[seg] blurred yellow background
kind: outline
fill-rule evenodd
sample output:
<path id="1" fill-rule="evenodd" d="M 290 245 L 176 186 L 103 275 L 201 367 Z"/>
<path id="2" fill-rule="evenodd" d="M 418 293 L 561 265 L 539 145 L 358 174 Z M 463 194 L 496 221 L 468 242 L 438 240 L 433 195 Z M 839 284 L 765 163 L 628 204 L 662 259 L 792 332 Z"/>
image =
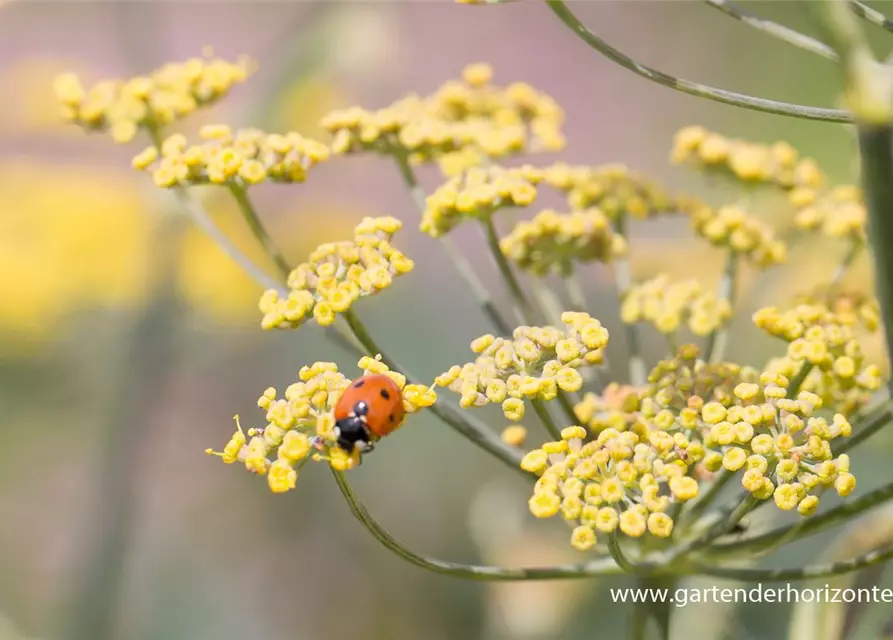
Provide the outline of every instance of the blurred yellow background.
<path id="1" fill-rule="evenodd" d="M 267 386 L 286 387 L 303 364 L 330 359 L 353 371 L 353 360 L 309 326 L 298 332 L 261 332 L 257 304 L 261 290 L 197 229 L 189 229 L 171 257 L 159 246 L 158 223 L 176 202 L 128 165 L 147 140 L 121 147 L 62 124 L 51 86 L 57 73 L 73 71 L 90 81 L 131 75 L 199 54 L 206 45 L 228 60 L 247 53 L 260 71 L 220 103 L 177 125 L 184 132 L 208 123 L 290 130 L 325 139 L 318 120 L 330 109 L 358 104 L 378 108 L 409 92 L 429 92 L 475 60 L 493 64 L 498 82 L 526 81 L 555 97 L 567 112 L 568 149 L 552 159 L 591 164 L 621 161 L 671 187 L 721 199 L 727 191 L 667 162 L 673 131 L 692 123 L 760 141 L 788 140 L 840 181 L 852 181 L 854 143 L 843 127 L 738 110 L 678 94 L 629 74 L 580 44 L 537 2 L 473 8 L 451 3 L 9 2 L 0 11 L 0 329 L 0 638 L 405 640 L 613 638 L 622 633 L 626 613 L 607 603 L 605 582 L 484 585 L 425 573 L 385 551 L 354 521 L 323 470 L 310 468 L 292 493 L 271 496 L 263 481 L 225 466 L 202 452 L 226 440 L 237 412 L 248 427 L 262 419 L 255 400 Z M 413 205 L 392 163 L 373 157 L 335 159 L 316 168 L 305 185 L 262 185 L 254 198 L 265 222 L 293 264 L 321 242 L 344 239 L 364 215 L 395 215 L 407 223 L 397 243 L 418 265 L 413 275 L 360 307 L 377 339 L 426 380 L 467 358 L 468 341 L 487 331 L 486 321 L 432 239 L 418 232 Z M 524 483 L 430 417 L 420 415 L 355 473 L 355 485 L 374 515 L 406 545 L 443 558 L 510 565 L 579 561 L 559 524 L 535 522 L 527 511 Z M 752 31 L 697 2 L 592 2 L 576 8 L 581 18 L 621 50 L 680 76 L 777 99 L 831 106 L 838 89 L 834 67 Z M 748 324 L 750 313 L 762 304 L 783 302 L 808 283 L 831 275 L 845 248 L 828 240 L 791 245 L 789 265 L 763 274 L 745 269 L 743 299 L 728 357 L 756 365 L 780 349 Z M 711 288 L 719 278 L 724 254 L 692 238 L 682 218 L 634 226 L 630 251 L 636 276 L 698 277 Z M 747 605 L 729 624 L 729 638 L 782 638 L 790 611 L 781 606 Z M 254 259 L 269 267 L 224 190 L 199 193 L 221 227 Z M 620 336 L 617 308 L 607 269 L 593 265 L 584 274 L 592 313 Z M 506 309 L 508 302 L 479 237 L 461 228 L 456 237 Z M 860 489 L 879 483 L 893 443 L 884 433 L 862 454 Z M 707 605 L 677 611 L 685 629 L 722 628 L 724 611 Z M 757 2 L 750 10 L 809 29 L 795 3 Z M 820 536 L 786 554 L 787 562 L 816 555 L 830 540 Z M 782 233 L 791 228 L 789 212 L 770 209 L 759 213 Z M 646 331 L 649 362 L 662 355 L 663 341 Z M 863 284 L 870 275 L 864 256 L 850 278 Z M 165 259 L 177 268 L 170 284 L 158 278 Z M 439 184 L 436 171 L 420 172 L 428 192 Z M 483 412 L 497 431 L 505 425 L 498 412 Z M 609 356 L 621 375 L 622 343 Z M 139 321 L 150 304 L 158 313 Z"/>

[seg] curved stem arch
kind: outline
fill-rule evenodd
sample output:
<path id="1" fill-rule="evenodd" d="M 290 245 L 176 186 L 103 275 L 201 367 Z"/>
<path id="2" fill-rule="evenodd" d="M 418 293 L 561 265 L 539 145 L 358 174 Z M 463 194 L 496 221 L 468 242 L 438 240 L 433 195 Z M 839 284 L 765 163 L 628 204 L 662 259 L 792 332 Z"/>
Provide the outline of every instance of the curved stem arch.
<path id="1" fill-rule="evenodd" d="M 747 109 L 774 114 L 806 119 L 835 122 L 851 122 L 852 118 L 848 112 L 844 110 L 814 107 L 760 98 L 730 91 L 676 77 L 642 64 L 609 45 L 583 24 L 562 0 L 547 0 L 547 4 L 556 16 L 581 39 L 603 56 L 625 68 L 651 81 L 687 94 Z"/>

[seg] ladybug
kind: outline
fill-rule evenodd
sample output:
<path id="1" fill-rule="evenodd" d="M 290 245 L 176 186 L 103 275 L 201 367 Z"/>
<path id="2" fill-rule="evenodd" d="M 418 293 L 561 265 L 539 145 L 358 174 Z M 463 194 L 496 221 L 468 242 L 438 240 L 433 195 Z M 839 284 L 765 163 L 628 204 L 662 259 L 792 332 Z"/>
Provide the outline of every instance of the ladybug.
<path id="1" fill-rule="evenodd" d="M 340 398 L 334 410 L 336 425 L 337 446 L 351 454 L 357 447 L 362 452 L 370 452 L 374 447 L 374 442 L 395 430 L 401 423 L 405 415 L 402 393 L 397 384 L 385 374 L 374 374 L 363 376 L 351 382 Z"/>

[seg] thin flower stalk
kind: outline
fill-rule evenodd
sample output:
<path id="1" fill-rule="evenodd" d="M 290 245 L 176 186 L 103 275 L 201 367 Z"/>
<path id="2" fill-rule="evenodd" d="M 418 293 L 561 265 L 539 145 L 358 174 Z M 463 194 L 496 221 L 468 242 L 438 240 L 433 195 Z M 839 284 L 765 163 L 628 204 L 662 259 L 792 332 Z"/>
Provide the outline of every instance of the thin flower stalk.
<path id="1" fill-rule="evenodd" d="M 641 386 L 645 383 L 647 375 L 645 362 L 642 354 L 641 339 L 637 323 L 624 323 L 627 342 L 630 384 L 635 387 Z M 621 304 L 632 286 L 631 268 L 628 259 L 624 256 L 615 260 L 614 271 L 617 294 Z M 621 212 L 615 223 L 616 232 L 622 235 L 626 234 L 626 215 Z"/>
<path id="2" fill-rule="evenodd" d="M 855 572 L 887 561 L 893 558 L 893 545 L 889 545 L 853 558 L 841 561 L 809 565 L 804 567 L 773 569 L 766 569 L 735 567 L 719 567 L 699 561 L 692 561 L 691 565 L 693 569 L 702 574 L 727 579 L 749 582 L 769 582 L 809 580 L 830 577 Z"/>
<path id="3" fill-rule="evenodd" d="M 793 539 L 795 532 L 798 540 L 852 520 L 856 516 L 880 505 L 893 498 L 893 483 L 890 483 L 851 501 L 837 506 L 825 512 L 791 525 L 777 527 L 761 534 L 723 543 L 719 541 L 704 552 L 711 555 L 723 556 L 745 552 L 753 553 L 770 551 Z"/>
<path id="4" fill-rule="evenodd" d="M 893 32 L 893 21 L 885 15 L 866 4 L 858 0 L 850 0 L 849 5 L 851 10 L 859 17 L 890 32 Z"/>
<path id="5" fill-rule="evenodd" d="M 438 573 L 479 581 L 521 581 L 587 578 L 622 574 L 623 570 L 610 558 L 574 565 L 558 565 L 546 567 L 514 568 L 460 564 L 441 560 L 413 552 L 397 541 L 373 519 L 366 508 L 357 498 L 342 472 L 332 470 L 336 483 L 354 515 L 381 544 L 402 558 L 419 567 Z"/>
<path id="6" fill-rule="evenodd" d="M 491 295 L 464 254 L 448 235 L 442 235 L 438 239 L 443 249 L 454 268 L 466 283 L 484 313 L 500 335 L 511 335 L 511 328 L 497 307 Z M 393 155 L 404 182 L 409 190 L 414 203 L 420 214 L 426 210 L 426 197 L 423 189 L 418 182 L 414 171 L 405 155 L 395 152 Z"/>
<path id="7" fill-rule="evenodd" d="M 841 283 L 848 272 L 865 247 L 865 242 L 854 240 L 836 269 L 829 283 L 829 296 L 837 286 Z"/>
<path id="8" fill-rule="evenodd" d="M 524 324 L 529 326 L 535 324 L 535 314 L 534 309 L 501 249 L 499 237 L 492 219 L 488 219 L 481 222 L 486 237 L 491 256 L 508 287 L 512 298 L 515 311 L 519 321 Z"/>
<path id="9" fill-rule="evenodd" d="M 836 62 L 839 58 L 832 48 L 820 41 L 776 22 L 752 14 L 734 2 L 727 0 L 704 0 L 708 5 L 745 24 L 768 35 L 809 52 Z"/>
<path id="10" fill-rule="evenodd" d="M 561 0 L 547 0 L 547 5 L 561 21 L 588 45 L 610 60 L 631 71 L 651 81 L 687 94 L 747 109 L 799 118 L 835 122 L 851 122 L 850 114 L 844 110 L 813 107 L 759 98 L 714 87 L 675 77 L 637 62 L 609 45 L 584 25 L 580 21 Z"/>
<path id="11" fill-rule="evenodd" d="M 275 265 L 283 279 L 287 279 L 292 269 L 288 262 L 276 244 L 272 239 L 261 221 L 245 187 L 236 183 L 231 183 L 228 188 L 236 201 L 238 207 L 251 231 Z"/>
<path id="12" fill-rule="evenodd" d="M 729 251 L 722 277 L 717 290 L 717 299 L 726 300 L 734 307 L 737 288 L 738 271 L 741 258 L 737 252 Z M 721 362 L 724 356 L 728 338 L 728 320 L 709 334 L 705 349 L 705 359 L 709 362 Z"/>

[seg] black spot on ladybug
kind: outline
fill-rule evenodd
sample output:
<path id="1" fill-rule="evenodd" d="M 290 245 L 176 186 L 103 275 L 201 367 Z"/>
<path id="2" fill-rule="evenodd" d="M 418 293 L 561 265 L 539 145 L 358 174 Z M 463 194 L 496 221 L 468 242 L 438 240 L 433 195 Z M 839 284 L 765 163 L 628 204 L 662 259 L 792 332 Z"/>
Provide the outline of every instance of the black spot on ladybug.
<path id="1" fill-rule="evenodd" d="M 365 383 L 365 381 L 363 380 L 358 380 L 360 381 L 355 382 L 353 386 L 354 388 L 358 388 L 362 387 Z"/>
<path id="2" fill-rule="evenodd" d="M 390 396 L 389 392 L 385 389 L 380 390 L 380 395 L 386 400 L 390 400 Z"/>
<path id="3" fill-rule="evenodd" d="M 389 420 L 390 422 L 394 422 L 395 421 L 395 417 L 393 413 L 389 414 Z"/>

